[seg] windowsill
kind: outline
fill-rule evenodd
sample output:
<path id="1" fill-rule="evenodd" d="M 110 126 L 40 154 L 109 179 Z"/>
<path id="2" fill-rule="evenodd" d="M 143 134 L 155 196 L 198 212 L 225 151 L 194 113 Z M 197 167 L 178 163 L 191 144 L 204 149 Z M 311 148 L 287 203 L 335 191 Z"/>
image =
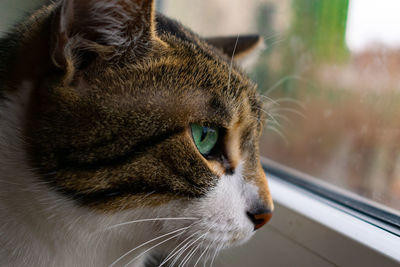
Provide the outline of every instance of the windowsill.
<path id="1" fill-rule="evenodd" d="M 270 226 L 290 238 L 306 247 L 331 262 L 341 266 L 347 265 L 351 262 L 359 264 L 362 262 L 368 265 L 374 262 L 378 262 L 380 267 L 385 262 L 400 263 L 400 238 L 393 234 L 360 219 L 348 213 L 343 209 L 336 205 L 331 205 L 318 197 L 304 190 L 273 176 L 269 176 L 269 182 L 271 189 L 273 198 L 277 205 L 275 217 Z"/>

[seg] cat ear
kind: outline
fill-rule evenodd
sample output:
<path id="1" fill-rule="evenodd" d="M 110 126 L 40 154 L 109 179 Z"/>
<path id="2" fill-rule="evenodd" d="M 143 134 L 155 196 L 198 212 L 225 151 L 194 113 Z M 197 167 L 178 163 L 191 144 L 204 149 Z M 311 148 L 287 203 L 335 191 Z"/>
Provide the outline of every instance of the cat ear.
<path id="1" fill-rule="evenodd" d="M 250 69 L 256 62 L 261 51 L 266 48 L 263 38 L 258 35 L 241 35 L 237 36 L 216 37 L 206 38 L 206 42 L 220 50 L 231 59 L 232 56 L 234 60 L 245 69 Z"/>
<path id="2" fill-rule="evenodd" d="M 59 67 L 69 70 L 77 65 L 77 62 L 86 59 L 81 57 L 87 53 L 96 54 L 101 56 L 110 57 L 121 54 L 126 54 L 127 50 L 134 56 L 144 55 L 151 47 L 154 31 L 154 0 L 62 0 L 60 9 L 55 22 L 55 32 L 53 50 L 53 61 Z"/>

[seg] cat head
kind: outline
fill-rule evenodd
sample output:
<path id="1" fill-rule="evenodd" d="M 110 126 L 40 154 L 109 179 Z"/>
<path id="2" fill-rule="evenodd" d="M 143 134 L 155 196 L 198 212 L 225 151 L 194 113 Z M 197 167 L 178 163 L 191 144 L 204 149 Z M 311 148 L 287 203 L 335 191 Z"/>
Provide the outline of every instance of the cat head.
<path id="1" fill-rule="evenodd" d="M 72 203 L 78 209 L 87 209 L 101 216 L 115 216 L 120 213 L 131 214 L 130 220 L 156 217 L 169 218 L 192 218 L 187 220 L 168 220 L 157 223 L 157 231 L 165 232 L 188 226 L 183 236 L 202 236 L 203 247 L 220 248 L 238 244 L 249 238 L 254 231 L 269 220 L 273 207 L 265 175 L 260 163 L 258 143 L 265 119 L 256 87 L 234 61 L 241 60 L 261 42 L 258 36 L 202 39 L 176 22 L 154 12 L 154 2 L 150 0 L 65 0 L 46 11 L 35 19 L 37 29 L 25 34 L 28 41 L 20 47 L 18 68 L 9 79 L 32 81 L 34 88 L 30 96 L 24 132 L 30 163 L 34 168 L 39 181 L 44 182 L 63 199 Z"/>

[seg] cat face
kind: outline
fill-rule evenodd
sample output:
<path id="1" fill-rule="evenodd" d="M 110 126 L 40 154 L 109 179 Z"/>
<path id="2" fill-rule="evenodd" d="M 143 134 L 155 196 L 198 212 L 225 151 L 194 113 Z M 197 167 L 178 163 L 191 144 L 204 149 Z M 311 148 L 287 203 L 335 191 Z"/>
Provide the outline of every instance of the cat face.
<path id="1" fill-rule="evenodd" d="M 78 209 L 87 209 L 101 217 L 124 215 L 128 220 L 154 218 L 184 218 L 180 220 L 164 220 L 148 228 L 161 233 L 168 233 L 182 228 L 181 237 L 201 245 L 202 251 L 219 249 L 241 243 L 249 238 L 255 230 L 268 221 L 273 207 L 264 173 L 259 162 L 258 142 L 265 120 L 255 86 L 232 61 L 231 55 L 236 52 L 239 58 L 258 42 L 259 38 L 214 38 L 207 42 L 175 22 L 160 15 L 155 16 L 153 1 L 126 0 L 114 1 L 77 1 L 65 0 L 51 10 L 52 18 L 38 20 L 37 27 L 41 38 L 30 37 L 32 47 L 46 39 L 51 45 L 24 59 L 39 66 L 42 71 L 18 71 L 19 79 L 34 81 L 34 89 L 29 100 L 24 131 L 30 163 L 35 169 L 38 180 L 43 181 L 62 198 L 72 203 Z M 50 57 L 39 56 L 46 52 L 50 51 Z"/>

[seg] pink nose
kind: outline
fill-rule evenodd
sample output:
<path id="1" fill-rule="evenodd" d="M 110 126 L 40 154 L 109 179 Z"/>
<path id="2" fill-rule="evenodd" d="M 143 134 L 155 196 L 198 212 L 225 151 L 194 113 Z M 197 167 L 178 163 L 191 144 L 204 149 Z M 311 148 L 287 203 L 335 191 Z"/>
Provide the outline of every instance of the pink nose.
<path id="1" fill-rule="evenodd" d="M 256 214 L 253 214 L 249 212 L 247 212 L 247 214 L 250 219 L 253 223 L 255 227 L 254 226 L 254 230 L 256 230 L 260 228 L 268 222 L 271 218 L 272 217 L 272 213 L 268 211 L 268 212 Z"/>

